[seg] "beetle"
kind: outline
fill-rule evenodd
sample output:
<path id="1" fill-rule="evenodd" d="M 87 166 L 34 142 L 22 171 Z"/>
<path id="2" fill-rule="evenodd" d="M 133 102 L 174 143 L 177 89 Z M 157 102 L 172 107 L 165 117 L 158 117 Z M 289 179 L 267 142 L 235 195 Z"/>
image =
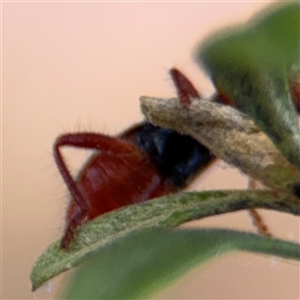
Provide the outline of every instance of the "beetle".
<path id="1" fill-rule="evenodd" d="M 114 138 L 103 134 L 89 132 L 64 134 L 58 137 L 54 145 L 54 157 L 59 170 L 72 196 L 66 215 L 66 228 L 60 246 L 66 250 L 74 238 L 74 233 L 80 225 L 105 213 L 127 205 L 141 202 L 180 191 L 186 187 L 197 175 L 205 170 L 216 158 L 213 153 L 190 136 L 182 135 L 172 130 L 159 127 L 146 122 L 142 122 L 124 131 Z M 65 146 L 96 150 L 80 171 L 76 179 L 73 179 L 67 168 L 61 153 L 60 148 Z M 172 68 L 169 72 L 176 88 L 179 100 L 183 109 L 188 109 L 193 98 L 200 98 L 199 93 L 187 77 L 176 68 Z M 260 233 L 270 236 L 267 228 L 256 210 L 250 210 L 251 215 L 254 223 Z M 235 103 L 220 92 L 213 96 L 212 101 L 235 107 Z M 299 113 L 299 95 L 293 91 L 299 86 L 293 85 L 291 89 L 295 106 Z"/>
<path id="2" fill-rule="evenodd" d="M 66 215 L 66 228 L 60 246 L 66 250 L 74 238 L 74 232 L 80 225 L 105 213 L 121 207 L 177 192 L 185 188 L 194 177 L 208 167 L 215 158 L 211 151 L 190 136 L 182 135 L 172 130 L 155 126 L 147 122 L 142 122 L 126 130 L 117 136 L 113 137 L 98 133 L 85 132 L 81 133 L 69 133 L 59 136 L 54 143 L 54 158 L 60 173 L 72 196 Z M 65 163 L 61 153 L 61 148 L 66 146 L 96 150 L 80 171 L 76 179 L 73 179 Z M 178 93 L 179 98 L 183 108 L 188 108 L 192 98 L 200 98 L 199 94 L 190 81 L 177 69 L 173 68 L 170 73 Z"/>

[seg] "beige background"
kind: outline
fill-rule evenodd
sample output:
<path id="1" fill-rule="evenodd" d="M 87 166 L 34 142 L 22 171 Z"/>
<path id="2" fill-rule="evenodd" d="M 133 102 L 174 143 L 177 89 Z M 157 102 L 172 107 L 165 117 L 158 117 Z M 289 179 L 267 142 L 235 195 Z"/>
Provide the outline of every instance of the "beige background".
<path id="1" fill-rule="evenodd" d="M 58 173 L 52 157 L 52 145 L 57 135 L 69 131 L 88 130 L 114 134 L 142 119 L 139 109 L 138 99 L 141 94 L 165 97 L 174 96 L 175 91 L 166 71 L 175 65 L 188 75 L 205 95 L 209 95 L 213 90 L 208 80 L 191 59 L 192 48 L 212 31 L 225 25 L 245 20 L 261 8 L 266 6 L 269 2 L 223 2 L 173 3 L 106 3 L 2 2 L 3 55 L 2 60 L 3 153 L 2 202 L 2 299 L 53 299 L 62 283 L 62 277 L 52 280 L 48 287 L 37 291 L 35 295 L 30 292 L 29 274 L 32 264 L 47 245 L 60 237 L 64 226 L 64 213 L 68 200 L 68 193 Z M 196 269 L 172 287 L 154 298 L 205 299 L 299 299 L 299 265 L 293 262 L 279 261 L 271 257 L 238 254 L 220 258 L 200 270 Z M 199 189 L 246 188 L 247 178 L 239 175 L 237 171 L 218 162 L 209 173 L 204 175 L 199 183 L 191 187 Z M 295 240 L 299 239 L 299 218 L 266 211 L 266 220 L 276 236 Z M 246 211 L 230 215 L 213 218 L 190 224 L 194 226 L 222 226 L 253 230 Z M 82 163 L 82 158 L 68 151 L 69 162 L 74 170 Z"/>

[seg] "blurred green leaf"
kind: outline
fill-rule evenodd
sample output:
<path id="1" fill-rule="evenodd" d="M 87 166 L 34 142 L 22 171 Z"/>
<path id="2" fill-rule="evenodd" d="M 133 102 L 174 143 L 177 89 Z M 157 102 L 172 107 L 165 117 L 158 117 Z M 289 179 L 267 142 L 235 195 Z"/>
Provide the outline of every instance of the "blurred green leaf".
<path id="1" fill-rule="evenodd" d="M 99 249 L 131 233 L 140 231 L 146 229 L 171 228 L 179 225 L 188 221 L 198 219 L 209 216 L 237 210 L 257 207 L 268 208 L 289 212 L 295 214 L 300 214 L 300 209 L 298 201 L 294 203 L 290 201 L 290 196 L 280 199 L 270 191 L 209 191 L 198 193 L 184 193 L 172 195 L 126 207 L 113 211 L 85 224 L 78 229 L 75 239 L 71 245 L 67 250 L 60 249 L 58 241 L 47 248 L 34 265 L 31 274 L 31 279 L 33 291 L 45 282 L 60 273 L 75 267 Z"/>
<path id="2" fill-rule="evenodd" d="M 294 107 L 289 89 L 288 81 L 292 67 L 300 66 L 300 2 L 294 2 L 269 8 L 246 24 L 228 29 L 212 36 L 199 48 L 196 54 L 196 60 L 206 68 L 216 86 L 218 92 L 232 99 L 242 111 L 248 114 L 257 124 L 260 128 L 268 134 L 274 143 L 291 163 L 300 168 L 300 133 L 297 116 Z"/>
<path id="3" fill-rule="evenodd" d="M 267 238 L 252 234 L 235 231 L 212 229 L 205 229 L 201 230 L 188 230 L 144 232 L 130 235 L 126 238 L 102 248 L 92 259 L 76 271 L 71 280 L 63 299 L 146 299 L 178 278 L 192 268 L 226 252 L 235 250 L 255 252 L 291 259 L 300 259 L 300 245 L 280 240 Z"/>

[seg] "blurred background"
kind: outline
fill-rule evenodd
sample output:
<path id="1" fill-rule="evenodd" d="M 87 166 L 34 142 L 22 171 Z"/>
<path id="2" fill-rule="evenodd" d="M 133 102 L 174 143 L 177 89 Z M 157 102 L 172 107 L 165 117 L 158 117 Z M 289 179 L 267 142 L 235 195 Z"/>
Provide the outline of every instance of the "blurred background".
<path id="1" fill-rule="evenodd" d="M 214 90 L 209 80 L 192 59 L 193 48 L 206 36 L 224 26 L 246 21 L 256 12 L 269 5 L 272 1 L 251 2 L 247 1 L 232 2 L 220 1 L 216 2 L 127 2 L 2 2 L 2 135 L 3 139 L 2 158 L 2 267 L 1 290 L 3 299 L 55 299 L 65 282 L 65 276 L 59 276 L 33 294 L 31 290 L 29 275 L 33 263 L 47 246 L 61 237 L 64 227 L 64 214 L 68 201 L 68 192 L 58 172 L 52 156 L 52 145 L 58 135 L 66 132 L 93 131 L 114 135 L 143 119 L 139 109 L 139 95 L 174 97 L 175 90 L 167 72 L 173 65 L 184 72 L 194 83 L 203 95 L 209 96 Z M 219 258 L 199 269 L 194 270 L 167 290 L 153 298 L 161 299 L 299 299 L 299 265 L 293 262 L 244 253 L 237 253 Z M 246 189 L 247 177 L 219 161 L 189 189 Z M 299 218 L 273 212 L 262 211 L 266 221 L 275 236 L 295 241 L 299 239 Z M 185 226 L 217 226 L 255 231 L 247 212 L 240 212 L 189 223 Z M 87 151 L 66 150 L 68 164 L 75 174 L 87 156 Z"/>

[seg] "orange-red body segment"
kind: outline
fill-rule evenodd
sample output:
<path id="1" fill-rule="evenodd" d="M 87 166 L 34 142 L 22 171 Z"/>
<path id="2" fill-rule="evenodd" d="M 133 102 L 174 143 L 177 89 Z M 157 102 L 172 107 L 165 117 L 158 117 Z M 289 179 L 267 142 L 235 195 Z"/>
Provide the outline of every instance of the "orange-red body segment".
<path id="1" fill-rule="evenodd" d="M 140 150 L 137 146 L 129 144 L 129 149 L 118 149 L 118 152 L 105 151 L 101 151 L 95 154 L 88 162 L 81 171 L 76 181 L 76 184 L 82 196 L 87 202 L 89 206 L 86 217 L 89 221 L 102 214 L 124 206 L 145 201 L 163 195 L 176 191 L 176 187 L 172 186 L 170 182 L 163 178 L 157 169 L 146 154 Z M 81 210 L 73 199 L 67 211 L 67 224 Z"/>

